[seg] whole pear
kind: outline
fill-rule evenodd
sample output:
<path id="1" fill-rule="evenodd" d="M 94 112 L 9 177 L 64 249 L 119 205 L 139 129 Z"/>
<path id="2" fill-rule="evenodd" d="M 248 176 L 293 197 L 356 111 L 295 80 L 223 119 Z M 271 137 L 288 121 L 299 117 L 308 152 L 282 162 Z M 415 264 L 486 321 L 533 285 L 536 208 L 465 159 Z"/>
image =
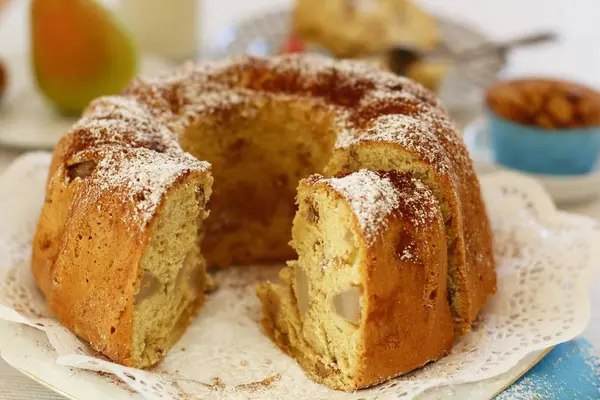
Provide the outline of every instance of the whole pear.
<path id="1" fill-rule="evenodd" d="M 118 93 L 133 79 L 137 69 L 137 57 L 136 48 L 130 36 L 113 15 L 94 0 L 31 0 L 31 32 L 33 69 L 37 85 L 41 91 L 61 113 L 69 115 L 79 115 L 91 100 L 100 96 Z"/>

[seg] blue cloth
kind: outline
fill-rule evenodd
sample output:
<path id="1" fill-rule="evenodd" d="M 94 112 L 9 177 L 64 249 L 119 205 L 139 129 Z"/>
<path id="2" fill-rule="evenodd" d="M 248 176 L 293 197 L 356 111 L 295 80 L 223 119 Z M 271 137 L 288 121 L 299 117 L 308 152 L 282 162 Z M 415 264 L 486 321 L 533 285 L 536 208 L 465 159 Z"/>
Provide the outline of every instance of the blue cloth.
<path id="1" fill-rule="evenodd" d="M 495 400 L 555 400 L 600 399 L 600 360 L 591 344 L 587 340 L 580 338 L 557 346 L 526 374 L 497 396 Z"/>

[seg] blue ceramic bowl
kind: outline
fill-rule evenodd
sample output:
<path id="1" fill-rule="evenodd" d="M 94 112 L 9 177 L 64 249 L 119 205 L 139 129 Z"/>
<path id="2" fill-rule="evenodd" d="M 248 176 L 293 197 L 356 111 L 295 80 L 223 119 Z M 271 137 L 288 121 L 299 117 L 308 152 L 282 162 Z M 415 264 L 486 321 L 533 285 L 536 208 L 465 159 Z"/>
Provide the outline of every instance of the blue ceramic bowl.
<path id="1" fill-rule="evenodd" d="M 547 129 L 515 123 L 504 118 L 488 110 L 488 118 L 493 150 L 496 162 L 510 168 L 521 170 L 537 174 L 566 175 L 579 175 L 588 173 L 593 170 L 600 154 L 600 127 L 593 127 L 566 129 Z"/>

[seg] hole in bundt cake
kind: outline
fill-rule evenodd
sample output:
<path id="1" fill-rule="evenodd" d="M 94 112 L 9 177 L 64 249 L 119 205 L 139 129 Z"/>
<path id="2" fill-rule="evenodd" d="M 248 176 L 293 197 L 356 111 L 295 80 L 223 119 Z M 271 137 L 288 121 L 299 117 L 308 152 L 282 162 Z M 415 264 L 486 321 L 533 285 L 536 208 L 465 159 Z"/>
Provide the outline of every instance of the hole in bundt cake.
<path id="1" fill-rule="evenodd" d="M 322 171 L 331 155 L 335 138 L 332 116 L 327 106 L 312 99 L 274 100 L 258 97 L 255 103 L 231 106 L 204 116 L 185 131 L 180 139 L 183 149 L 197 158 L 211 163 L 215 183 L 209 206 L 210 214 L 205 224 L 205 232 L 202 249 L 209 266 L 222 266 L 279 261 L 294 258 L 294 253 L 288 244 L 290 237 L 290 226 L 296 210 L 295 198 L 298 181 L 311 173 Z"/>
<path id="2" fill-rule="evenodd" d="M 314 368 L 315 372 L 319 377 L 323 378 L 327 378 L 332 372 L 332 367 L 331 365 L 327 365 L 320 361 L 316 361 Z"/>
<path id="3" fill-rule="evenodd" d="M 77 178 L 83 179 L 89 176 L 93 172 L 96 167 L 96 162 L 92 160 L 88 160 L 71 165 L 66 167 L 66 172 L 68 180 L 71 181 Z"/>
<path id="4" fill-rule="evenodd" d="M 40 242 L 40 249 L 42 250 L 46 250 L 50 248 L 52 244 L 51 240 L 49 238 L 45 237 Z"/>

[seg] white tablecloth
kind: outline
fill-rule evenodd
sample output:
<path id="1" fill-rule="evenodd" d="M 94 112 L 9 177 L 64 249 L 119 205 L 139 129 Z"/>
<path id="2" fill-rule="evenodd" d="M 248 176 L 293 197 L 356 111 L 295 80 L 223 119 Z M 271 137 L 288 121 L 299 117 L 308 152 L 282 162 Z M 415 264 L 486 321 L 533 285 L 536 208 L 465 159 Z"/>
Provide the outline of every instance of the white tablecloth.
<path id="1" fill-rule="evenodd" d="M 510 75 L 531 73 L 557 75 L 581 81 L 600 88 L 600 25 L 597 20 L 600 13 L 600 2 L 596 0 L 507 0 L 502 1 L 488 0 L 420 0 L 424 6 L 435 12 L 472 25 L 496 39 L 504 39 L 517 35 L 551 28 L 562 36 L 558 43 L 527 51 L 523 50 L 514 52 L 509 58 L 509 63 L 506 73 Z M 247 16 L 259 13 L 270 8 L 292 4 L 291 0 L 205 0 L 202 9 L 204 43 L 214 37 L 220 28 Z M 27 10 L 28 0 L 15 0 L 0 20 L 0 56 L 25 52 L 28 38 Z M 28 399 L 55 400 L 63 399 L 16 371 L 0 359 L 0 400 L 23 400 Z M 593 283 L 592 298 L 592 320 L 585 336 L 600 348 L 600 278 Z M 588 214 L 600 219 L 600 200 L 592 203 L 569 207 L 570 211 Z M 20 152 L 0 149 L 0 173 Z M 119 0 L 105 0 L 111 2 Z"/>

